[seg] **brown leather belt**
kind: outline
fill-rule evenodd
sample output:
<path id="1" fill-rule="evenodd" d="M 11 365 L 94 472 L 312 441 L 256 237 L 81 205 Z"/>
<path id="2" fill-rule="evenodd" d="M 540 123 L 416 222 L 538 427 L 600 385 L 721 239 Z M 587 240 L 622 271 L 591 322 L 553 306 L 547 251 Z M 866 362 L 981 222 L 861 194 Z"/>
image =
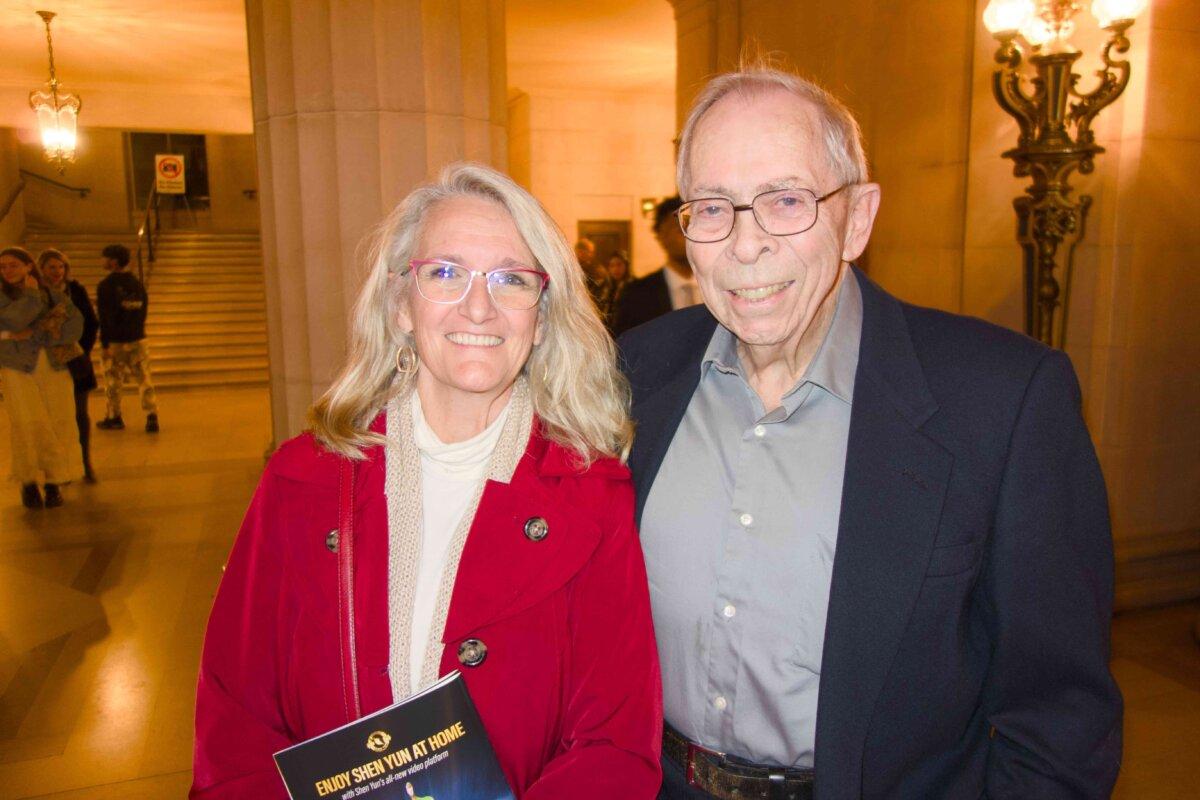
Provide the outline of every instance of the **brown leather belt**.
<path id="1" fill-rule="evenodd" d="M 664 725 L 663 753 L 683 768 L 688 784 L 722 800 L 744 800 L 749 797 L 764 800 L 812 800 L 815 772 L 807 769 L 788 769 L 743 763 L 722 753 L 704 748 L 689 741 L 668 725 Z"/>

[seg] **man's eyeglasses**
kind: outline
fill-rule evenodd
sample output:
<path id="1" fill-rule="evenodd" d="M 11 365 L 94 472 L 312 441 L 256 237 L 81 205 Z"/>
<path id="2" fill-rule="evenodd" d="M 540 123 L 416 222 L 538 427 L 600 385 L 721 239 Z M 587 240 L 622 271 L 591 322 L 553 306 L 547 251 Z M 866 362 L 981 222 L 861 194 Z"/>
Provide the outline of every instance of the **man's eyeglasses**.
<path id="1" fill-rule="evenodd" d="M 786 236 L 802 233 L 813 227 L 817 221 L 819 204 L 854 184 L 844 184 L 820 197 L 809 189 L 793 188 L 767 191 L 755 196 L 750 204 L 736 205 L 728 198 L 702 198 L 683 203 L 676 213 L 684 235 L 688 240 L 698 243 L 711 243 L 724 240 L 732 233 L 737 212 L 751 211 L 759 227 L 772 236 Z"/>
<path id="2" fill-rule="evenodd" d="M 414 275 L 418 291 L 425 300 L 440 304 L 456 304 L 466 297 L 476 276 L 484 276 L 489 295 L 496 306 L 509 310 L 528 310 L 536 305 L 550 279 L 546 273 L 524 267 L 510 267 L 495 269 L 487 272 L 474 270 L 451 261 L 432 259 L 414 259 L 409 262 L 409 269 Z"/>

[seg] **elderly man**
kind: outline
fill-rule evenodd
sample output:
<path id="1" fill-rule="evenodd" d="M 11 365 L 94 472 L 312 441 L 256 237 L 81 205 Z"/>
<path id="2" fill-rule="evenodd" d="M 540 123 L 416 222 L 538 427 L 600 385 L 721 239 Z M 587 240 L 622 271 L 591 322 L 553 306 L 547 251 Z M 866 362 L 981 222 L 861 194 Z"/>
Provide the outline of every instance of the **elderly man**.
<path id="1" fill-rule="evenodd" d="M 817 87 L 783 72 L 756 70 L 719 76 L 698 96 L 681 138 L 677 178 L 684 204 L 677 213 L 705 305 L 668 314 L 621 338 L 639 432 L 631 460 L 662 665 L 665 717 L 663 798 L 1107 798 L 1116 777 L 1121 749 L 1121 698 L 1107 666 L 1113 563 L 1104 484 L 1080 413 L 1077 381 L 1065 355 L 988 323 L 907 305 L 890 296 L 851 265 L 867 246 L 881 191 L 868 181 L 858 127 L 844 107 Z"/>

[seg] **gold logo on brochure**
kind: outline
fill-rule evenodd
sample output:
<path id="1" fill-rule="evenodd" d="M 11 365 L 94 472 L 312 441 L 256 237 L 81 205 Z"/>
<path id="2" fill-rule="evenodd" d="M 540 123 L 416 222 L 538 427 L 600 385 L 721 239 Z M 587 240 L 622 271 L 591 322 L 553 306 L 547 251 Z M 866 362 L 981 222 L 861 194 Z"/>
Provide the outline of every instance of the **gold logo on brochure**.
<path id="1" fill-rule="evenodd" d="M 387 749 L 391 741 L 390 735 L 383 731 L 375 731 L 368 736 L 366 743 L 367 748 L 377 753 L 382 753 Z"/>

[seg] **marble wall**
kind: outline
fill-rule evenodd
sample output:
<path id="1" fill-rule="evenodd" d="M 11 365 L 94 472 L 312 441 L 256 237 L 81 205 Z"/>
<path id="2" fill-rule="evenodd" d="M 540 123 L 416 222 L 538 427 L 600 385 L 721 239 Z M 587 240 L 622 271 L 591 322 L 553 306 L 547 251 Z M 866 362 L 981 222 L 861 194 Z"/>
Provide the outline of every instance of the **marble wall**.
<path id="1" fill-rule="evenodd" d="M 0 213 L 13 195 L 22 179 L 19 172 L 19 161 L 17 139 L 14 129 L 0 128 Z M 15 194 L 15 198 L 6 215 L 0 221 L 0 248 L 21 240 L 25 226 L 24 189 Z"/>
<path id="2" fill-rule="evenodd" d="M 1107 152 L 1097 158 L 1095 173 L 1072 180 L 1077 191 L 1094 197 L 1085 237 L 1077 250 L 1066 347 L 1080 377 L 1087 419 L 1108 480 L 1118 558 L 1118 603 L 1127 607 L 1200 595 L 1200 404 L 1194 401 L 1200 386 L 1200 283 L 1192 266 L 1200 239 L 1200 203 L 1187 178 L 1200 173 L 1200 121 L 1188 110 L 1200 81 L 1195 35 L 1200 31 L 1200 7 L 1188 0 L 1156 0 L 1131 31 L 1132 80 L 1123 98 L 1102 113 L 1094 129 Z M 881 184 L 883 201 L 865 263 L 873 278 L 905 300 L 977 316 L 1019 330 L 1023 328 L 1021 260 L 1012 201 L 1024 188 L 1000 153 L 1016 144 L 1017 127 L 990 94 L 996 44 L 980 22 L 986 0 L 958 6 L 926 0 L 847 0 L 834 6 L 808 2 L 797 7 L 760 0 L 675 0 L 678 34 L 677 119 L 681 119 L 704 77 L 735 66 L 740 56 L 764 53 L 822 84 L 848 103 L 863 126 L 873 178 Z M 1103 34 L 1083 9 L 1074 43 L 1084 52 L 1077 66 L 1084 92 L 1094 84 Z"/>
<path id="3" fill-rule="evenodd" d="M 205 143 L 208 167 L 211 226 L 218 231 L 258 231 L 260 226 L 260 212 L 257 194 L 258 185 L 255 142 L 252 135 L 207 134 Z M 254 191 L 254 196 L 247 196 L 246 191 Z"/>
<path id="4" fill-rule="evenodd" d="M 631 255 L 635 274 L 644 274 L 661 267 L 665 258 L 653 234 L 651 222 L 641 213 L 640 200 L 647 197 L 660 198 L 674 194 L 674 97 L 670 94 L 646 93 L 522 91 L 517 88 L 509 94 L 509 161 L 511 174 L 543 203 L 570 240 L 575 239 L 578 220 L 629 220 L 631 231 Z"/>
<path id="5" fill-rule="evenodd" d="M 362 282 L 362 241 L 406 193 L 450 161 L 467 158 L 504 168 L 507 148 L 503 0 L 392 0 L 388 2 L 304 0 L 284 4 L 263 0 L 249 0 L 246 5 L 254 122 L 261 187 L 262 231 L 267 290 L 273 420 L 277 441 L 300 432 L 309 406 L 330 384 L 345 359 L 348 313 Z"/>

